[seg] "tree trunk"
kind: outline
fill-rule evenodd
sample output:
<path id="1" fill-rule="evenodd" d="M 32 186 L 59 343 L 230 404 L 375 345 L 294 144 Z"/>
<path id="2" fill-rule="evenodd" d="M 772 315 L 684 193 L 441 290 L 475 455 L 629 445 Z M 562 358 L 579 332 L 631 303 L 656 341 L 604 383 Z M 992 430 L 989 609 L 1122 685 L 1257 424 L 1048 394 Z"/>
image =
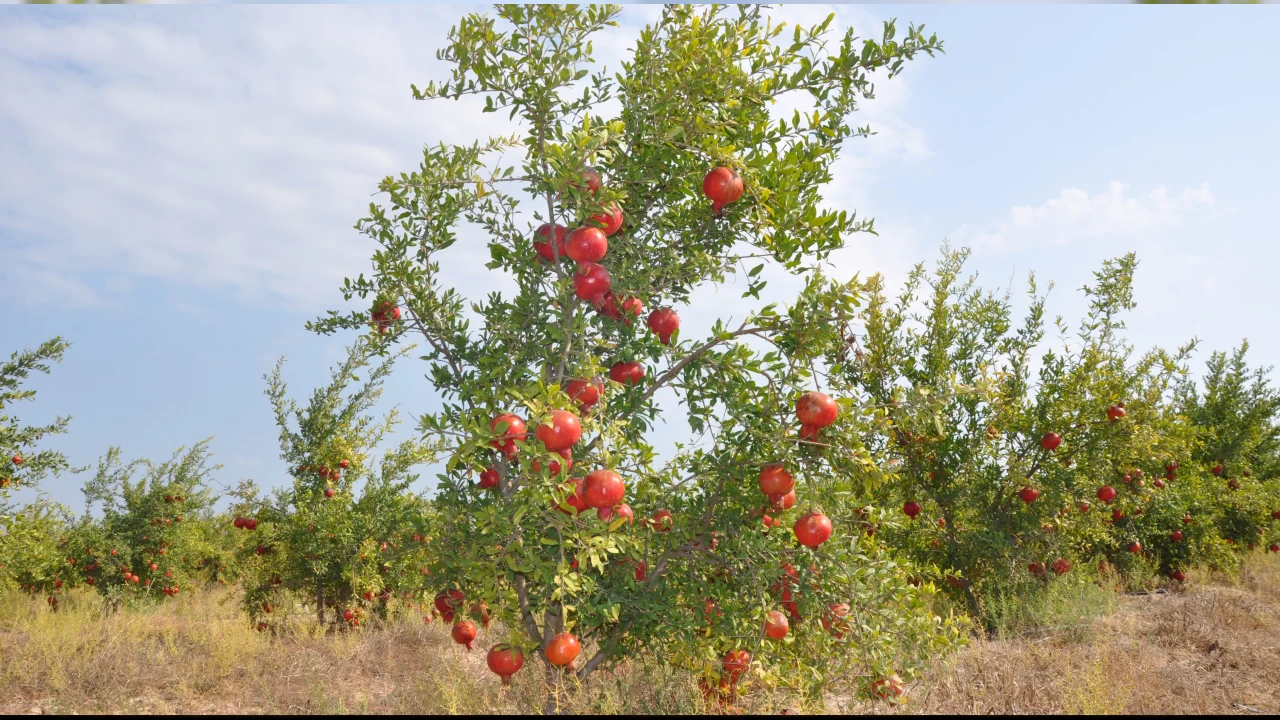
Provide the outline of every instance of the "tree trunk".
<path id="1" fill-rule="evenodd" d="M 544 659 L 545 673 L 545 679 L 547 687 L 547 697 L 544 709 L 544 715 L 555 715 L 564 714 L 565 710 L 561 706 L 561 693 L 564 674 L 563 669 Z"/>

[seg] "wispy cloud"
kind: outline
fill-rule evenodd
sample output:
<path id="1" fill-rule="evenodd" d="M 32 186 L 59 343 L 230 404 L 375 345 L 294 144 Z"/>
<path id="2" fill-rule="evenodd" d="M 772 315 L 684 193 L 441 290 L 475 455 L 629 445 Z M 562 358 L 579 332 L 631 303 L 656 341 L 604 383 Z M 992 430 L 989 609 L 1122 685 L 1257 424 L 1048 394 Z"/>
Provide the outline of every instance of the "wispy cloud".
<path id="1" fill-rule="evenodd" d="M 1141 195 L 1131 195 L 1129 186 L 1112 180 L 1106 190 L 1095 195 L 1077 188 L 1063 189 L 1059 195 L 1037 206 L 1018 206 L 1011 208 L 1006 218 L 989 229 L 972 230 L 966 224 L 953 234 L 954 242 L 987 254 L 1000 254 L 1037 247 L 1059 246 L 1082 240 L 1111 237 L 1133 239 L 1145 239 L 1155 232 L 1178 226 L 1191 214 L 1204 211 L 1214 204 L 1215 199 L 1207 184 L 1173 193 L 1162 186 Z"/>

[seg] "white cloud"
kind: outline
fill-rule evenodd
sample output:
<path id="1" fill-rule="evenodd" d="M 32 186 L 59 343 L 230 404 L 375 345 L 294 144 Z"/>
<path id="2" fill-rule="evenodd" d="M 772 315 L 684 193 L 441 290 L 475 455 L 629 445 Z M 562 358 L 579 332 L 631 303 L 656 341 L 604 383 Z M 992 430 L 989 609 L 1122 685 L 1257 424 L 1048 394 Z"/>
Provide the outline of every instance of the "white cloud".
<path id="1" fill-rule="evenodd" d="M 1128 186 L 1112 180 L 1105 191 L 1091 196 L 1085 190 L 1069 188 L 1038 206 L 1018 206 L 1011 209 L 1006 218 L 989 230 L 970 230 L 966 224 L 953 234 L 954 243 L 987 254 L 1001 254 L 1030 248 L 1059 246 L 1082 240 L 1106 238 L 1147 239 L 1154 232 L 1181 225 L 1189 214 L 1201 212 L 1214 204 L 1214 197 L 1206 184 L 1173 194 L 1162 186 L 1140 196 L 1130 195 Z"/>

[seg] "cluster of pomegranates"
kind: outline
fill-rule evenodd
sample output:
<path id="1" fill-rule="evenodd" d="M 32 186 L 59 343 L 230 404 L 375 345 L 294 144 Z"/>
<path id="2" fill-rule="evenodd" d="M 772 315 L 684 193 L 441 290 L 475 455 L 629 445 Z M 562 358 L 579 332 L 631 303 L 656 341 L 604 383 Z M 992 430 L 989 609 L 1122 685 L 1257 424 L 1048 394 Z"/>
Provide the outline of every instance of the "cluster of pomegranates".
<path id="1" fill-rule="evenodd" d="M 247 518 L 239 516 L 236 516 L 233 521 L 233 525 L 238 529 L 251 530 L 249 531 L 256 530 L 257 524 L 257 520 L 252 518 Z"/>

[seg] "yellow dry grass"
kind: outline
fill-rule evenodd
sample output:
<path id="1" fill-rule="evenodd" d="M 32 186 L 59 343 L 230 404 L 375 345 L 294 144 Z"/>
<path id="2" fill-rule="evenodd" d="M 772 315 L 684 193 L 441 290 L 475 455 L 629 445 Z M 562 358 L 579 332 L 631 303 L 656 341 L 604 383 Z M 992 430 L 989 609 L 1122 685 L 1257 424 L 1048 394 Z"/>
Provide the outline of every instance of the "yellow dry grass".
<path id="1" fill-rule="evenodd" d="M 503 688 L 485 666 L 483 647 L 500 640 L 501 630 L 487 631 L 470 654 L 453 643 L 440 623 L 425 625 L 418 615 L 359 632 L 325 634 L 301 617 L 283 634 L 258 633 L 246 624 L 231 592 L 210 592 L 155 607 L 104 613 L 93 595 L 70 593 L 54 615 L 37 599 L 14 593 L 0 594 L 0 713 L 371 713 L 540 713 L 544 697 L 540 663 L 531 659 L 510 688 Z M 1094 590 L 1060 599 L 1054 622 L 1070 617 L 1065 630 L 1021 628 L 998 640 L 977 640 L 912 686 L 902 705 L 828 700 L 827 711 L 869 713 L 1280 713 L 1280 556 L 1253 556 L 1238 581 L 1197 576 L 1188 592 L 1116 599 Z M 689 674 L 634 663 L 610 674 L 599 673 L 583 688 L 565 699 L 564 710 L 595 713 L 684 713 L 705 711 Z M 745 708 L 750 712 L 775 712 L 796 704 L 758 693 Z"/>

